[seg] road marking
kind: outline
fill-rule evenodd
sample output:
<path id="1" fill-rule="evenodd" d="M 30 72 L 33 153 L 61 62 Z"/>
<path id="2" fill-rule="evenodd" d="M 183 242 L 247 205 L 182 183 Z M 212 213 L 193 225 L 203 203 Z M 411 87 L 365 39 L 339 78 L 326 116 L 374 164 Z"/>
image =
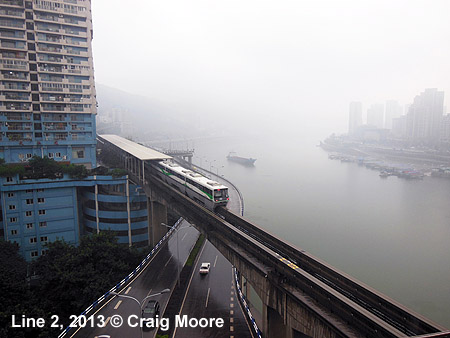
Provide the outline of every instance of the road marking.
<path id="1" fill-rule="evenodd" d="M 216 256 L 213 267 L 217 266 L 216 265 L 217 259 L 218 259 L 218 255 L 216 255 Z"/>
<path id="2" fill-rule="evenodd" d="M 231 295 L 233 296 L 234 295 L 234 291 L 231 291 Z"/>
<path id="3" fill-rule="evenodd" d="M 172 255 L 166 263 L 164 267 L 168 267 L 167 266 L 172 258 L 173 257 Z"/>
<path id="4" fill-rule="evenodd" d="M 187 287 L 178 315 L 182 315 L 181 314 L 183 310 L 184 304 L 188 294 L 189 290 L 194 274 L 192 274 Z M 200 263 L 200 258 L 206 246 L 206 240 L 202 246 L 202 248 L 196 259 L 194 270 L 195 272 L 197 269 L 199 261 Z M 177 326 L 175 326 L 174 331 L 172 336 L 175 337 L 176 335 Z"/>
<path id="5" fill-rule="evenodd" d="M 120 299 L 114 308 L 114 310 L 117 310 L 121 304 L 122 303 L 122 299 L 121 301 Z"/>
<path id="6" fill-rule="evenodd" d="M 207 307 L 209 298 L 210 290 L 210 288 L 208 288 L 207 296 L 206 300 L 205 307 Z"/>
<path id="7" fill-rule="evenodd" d="M 156 250 L 154 255 L 152 256 L 150 260 L 145 263 L 144 267 L 140 270 L 138 274 L 134 276 L 132 280 L 128 282 L 127 286 L 133 283 L 147 268 L 150 264 L 157 256 L 161 249 L 164 245 L 169 243 L 169 241 L 173 238 L 169 238 L 166 242 L 163 242 L 163 246 L 162 244 L 158 249 L 154 249 Z M 108 301 L 99 307 L 91 316 L 95 315 L 100 311 L 114 299 L 117 297 L 111 297 Z M 80 331 L 81 327 L 79 325 L 70 337 L 71 338 L 72 338 Z M 119 294 L 122 292 L 120 290 Z"/>
<path id="8" fill-rule="evenodd" d="M 105 322 L 103 328 L 107 326 L 111 318 L 112 317 L 108 317 Z"/>
<path id="9" fill-rule="evenodd" d="M 233 323 L 234 322 L 234 318 L 230 318 L 230 323 Z"/>
<path id="10" fill-rule="evenodd" d="M 234 306 L 233 302 L 232 304 L 231 302 L 230 307 L 233 308 Z"/>
<path id="11" fill-rule="evenodd" d="M 230 310 L 230 315 L 233 315 L 234 313 L 234 311 L 232 310 Z"/>
<path id="12" fill-rule="evenodd" d="M 126 296 L 128 294 L 132 287 L 131 286 L 129 287 L 128 288 L 125 292 Z"/>
<path id="13" fill-rule="evenodd" d="M 234 330 L 234 326 L 230 326 L 230 331 L 233 332 Z"/>
<path id="14" fill-rule="evenodd" d="M 181 240 L 182 242 L 184 240 L 187 235 L 187 233 L 185 233 L 185 234 Z"/>

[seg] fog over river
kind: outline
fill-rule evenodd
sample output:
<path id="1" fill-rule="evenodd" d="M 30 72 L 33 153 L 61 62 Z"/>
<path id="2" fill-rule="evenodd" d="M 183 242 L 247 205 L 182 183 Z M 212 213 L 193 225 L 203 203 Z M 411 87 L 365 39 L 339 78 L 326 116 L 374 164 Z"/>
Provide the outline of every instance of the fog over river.
<path id="1" fill-rule="evenodd" d="M 409 180 L 392 177 L 381 179 L 378 172 L 356 164 L 330 160 L 326 152 L 317 146 L 320 139 L 316 136 L 288 135 L 272 139 L 236 137 L 219 137 L 212 139 L 196 140 L 185 145 L 195 148 L 194 163 L 221 175 L 232 181 L 243 193 L 245 204 L 245 217 L 278 236 L 307 251 L 407 306 L 446 327 L 450 327 L 450 180 L 428 177 L 423 180 Z M 229 151 L 235 151 L 239 156 L 257 158 L 254 168 L 227 161 Z"/>

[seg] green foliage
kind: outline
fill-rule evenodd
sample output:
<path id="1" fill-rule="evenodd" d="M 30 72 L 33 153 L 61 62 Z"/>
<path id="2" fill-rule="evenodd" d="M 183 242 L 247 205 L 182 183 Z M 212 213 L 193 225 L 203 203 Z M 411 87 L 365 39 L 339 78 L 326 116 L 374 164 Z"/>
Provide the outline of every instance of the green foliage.
<path id="1" fill-rule="evenodd" d="M 142 254 L 135 249 L 118 243 L 114 233 L 106 231 L 99 234 L 83 237 L 78 248 L 62 241 L 49 243 L 47 254 L 28 265 L 18 253 L 17 246 L 8 242 L 0 241 L 0 338 L 57 337 L 61 330 L 47 327 L 43 329 L 26 329 L 10 328 L 12 315 L 20 316 L 24 314 L 29 317 L 42 317 L 50 324 L 52 315 L 59 315 L 61 324 L 68 325 L 70 315 L 78 315 L 88 306 L 115 285 L 138 265 L 142 259 Z M 27 267 L 37 278 L 32 280 L 34 285 L 30 286 L 27 278 Z"/>
<path id="2" fill-rule="evenodd" d="M 185 265 L 188 266 L 192 266 L 199 251 L 202 246 L 205 239 L 205 237 L 203 234 L 199 236 L 199 237 L 187 260 Z"/>
<path id="3" fill-rule="evenodd" d="M 142 256 L 137 250 L 128 248 L 128 246 L 117 243 L 117 239 L 112 232 L 105 231 L 98 234 L 83 237 L 79 246 L 75 247 L 61 241 L 49 243 L 47 255 L 39 257 L 35 264 L 35 272 L 41 277 L 37 290 L 38 294 L 47 295 L 40 301 L 45 308 L 51 310 L 52 314 L 58 314 L 63 322 L 67 325 L 70 314 L 79 314 L 90 304 L 117 283 L 140 263 Z"/>
<path id="4" fill-rule="evenodd" d="M 3 177 L 10 176 L 14 176 L 18 174 L 21 175 L 25 173 L 25 169 L 23 165 L 17 164 L 0 164 L 0 176 Z"/>
<path id="5" fill-rule="evenodd" d="M 70 165 L 63 166 L 63 170 L 65 174 L 66 172 L 71 178 L 82 179 L 87 178 L 85 177 L 89 176 L 89 172 L 86 168 L 85 166 L 81 165 L 70 164 Z"/>
<path id="6" fill-rule="evenodd" d="M 29 170 L 27 176 L 34 179 L 45 178 L 56 179 L 54 178 L 62 177 L 63 173 L 63 170 L 61 165 L 52 159 L 51 159 L 46 156 L 42 158 L 37 156 L 33 156 L 28 162 Z"/>
<path id="7" fill-rule="evenodd" d="M 0 302 L 0 337 L 24 337 L 22 332 L 20 333 L 11 328 L 11 319 L 13 314 L 20 315 L 25 312 L 27 300 L 28 286 L 26 282 L 27 264 L 19 254 L 17 245 L 1 240 L 0 243 Z"/>
<path id="8" fill-rule="evenodd" d="M 127 175 L 127 171 L 123 169 L 116 168 L 111 171 L 111 175 L 115 178 L 121 177 Z"/>

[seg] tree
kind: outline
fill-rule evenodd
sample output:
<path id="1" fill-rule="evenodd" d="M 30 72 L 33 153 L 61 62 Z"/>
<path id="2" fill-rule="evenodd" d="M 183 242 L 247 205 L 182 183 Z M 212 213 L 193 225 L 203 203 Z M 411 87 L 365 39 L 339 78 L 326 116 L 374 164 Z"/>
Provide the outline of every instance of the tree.
<path id="1" fill-rule="evenodd" d="M 23 258 L 19 255 L 17 245 L 1 240 L 0 243 L 0 291 L 0 337 L 24 337 L 24 332 L 11 328 L 11 321 L 12 315 L 20 315 L 25 312 L 28 293 L 28 286 L 26 281 L 27 271 L 27 264 Z"/>
<path id="2" fill-rule="evenodd" d="M 114 233 L 107 231 L 83 237 L 78 247 L 74 247 L 62 241 L 49 243 L 46 255 L 40 257 L 34 265 L 34 272 L 40 276 L 36 294 L 46 295 L 40 301 L 43 307 L 48 310 L 48 315 L 57 314 L 66 326 L 70 315 L 80 313 L 94 301 L 122 279 L 136 267 L 142 259 L 142 255 L 135 249 L 118 243 Z"/>

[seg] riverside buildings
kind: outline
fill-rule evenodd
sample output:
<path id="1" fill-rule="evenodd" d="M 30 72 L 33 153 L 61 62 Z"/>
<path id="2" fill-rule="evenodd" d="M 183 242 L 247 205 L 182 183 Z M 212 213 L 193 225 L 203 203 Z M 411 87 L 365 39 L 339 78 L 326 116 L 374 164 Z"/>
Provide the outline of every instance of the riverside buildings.
<path id="1" fill-rule="evenodd" d="M 47 157 L 59 162 L 83 165 L 87 168 L 96 168 L 96 99 L 91 42 L 92 34 L 91 0 L 0 0 L 0 130 L 0 157 L 8 164 L 24 164 L 34 156 Z M 92 176 L 78 181 L 67 176 L 54 179 L 27 179 L 17 174 L 0 178 L 1 219 L 0 224 L 0 238 L 17 243 L 24 258 L 30 260 L 45 253 L 45 243 L 61 238 L 69 243 L 78 244 L 81 234 L 106 229 L 115 230 L 122 243 L 147 245 L 147 199 L 136 186 L 129 185 L 126 178 L 113 178 L 109 176 Z"/>
<path id="2" fill-rule="evenodd" d="M 361 102 L 351 102 L 349 106 L 349 134 L 353 134 L 357 128 L 361 126 L 362 124 L 362 106 Z"/>
<path id="3" fill-rule="evenodd" d="M 440 146 L 448 146 L 450 137 L 449 124 L 450 126 L 448 115 L 444 115 L 444 92 L 435 88 L 425 89 L 425 90 L 414 98 L 414 102 L 406 107 L 406 115 L 401 115 L 401 109 L 396 101 L 387 101 L 384 117 L 384 132 L 390 131 L 390 137 L 398 141 L 404 141 L 411 145 Z M 367 116 L 367 125 L 372 126 L 381 131 L 383 127 L 383 105 L 373 105 L 368 109 Z M 357 130 L 349 131 L 349 135 L 357 136 L 361 136 L 361 128 L 357 128 Z M 349 124 L 352 125 L 352 106 L 350 106 L 350 115 Z"/>

